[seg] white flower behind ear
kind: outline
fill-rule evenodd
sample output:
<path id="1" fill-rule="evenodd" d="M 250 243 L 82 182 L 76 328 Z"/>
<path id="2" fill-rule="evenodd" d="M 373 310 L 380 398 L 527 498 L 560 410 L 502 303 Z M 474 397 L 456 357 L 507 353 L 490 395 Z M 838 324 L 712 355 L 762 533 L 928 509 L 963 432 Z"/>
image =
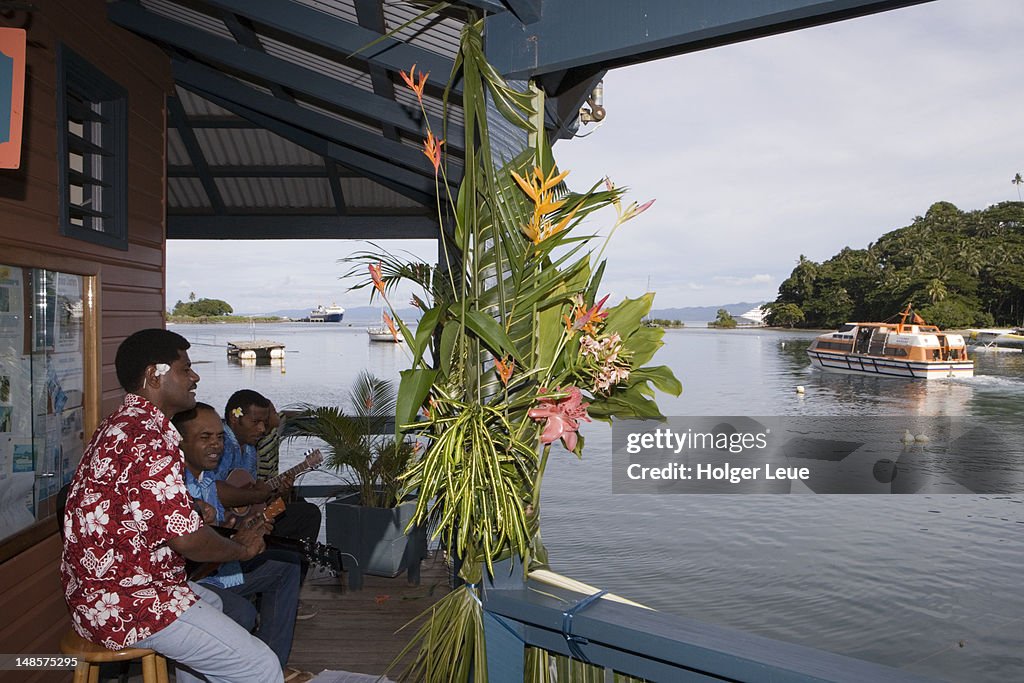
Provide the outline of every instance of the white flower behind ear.
<path id="1" fill-rule="evenodd" d="M 154 377 L 160 377 L 166 374 L 170 371 L 170 366 L 165 363 L 157 363 L 155 366 L 155 370 Z"/>
<path id="2" fill-rule="evenodd" d="M 240 419 L 243 417 L 244 413 L 243 409 L 240 407 L 236 407 L 230 412 L 234 417 Z"/>

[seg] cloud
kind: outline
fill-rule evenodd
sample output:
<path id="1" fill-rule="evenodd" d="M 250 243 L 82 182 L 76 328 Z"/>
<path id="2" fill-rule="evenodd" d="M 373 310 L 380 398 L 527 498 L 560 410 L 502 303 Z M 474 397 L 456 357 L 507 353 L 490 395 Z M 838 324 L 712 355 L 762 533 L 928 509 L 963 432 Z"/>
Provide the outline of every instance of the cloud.
<path id="1" fill-rule="evenodd" d="M 744 287 L 752 285 L 758 285 L 771 284 L 774 280 L 773 276 L 766 274 L 757 274 L 749 277 L 727 276 L 715 276 L 711 279 L 717 283 L 732 287 Z"/>

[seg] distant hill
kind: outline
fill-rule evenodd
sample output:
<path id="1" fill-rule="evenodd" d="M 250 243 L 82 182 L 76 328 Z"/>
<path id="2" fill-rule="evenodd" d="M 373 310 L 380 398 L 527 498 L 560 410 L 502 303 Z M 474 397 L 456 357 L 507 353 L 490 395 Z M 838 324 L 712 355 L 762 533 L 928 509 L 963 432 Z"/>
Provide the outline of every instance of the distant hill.
<path id="1" fill-rule="evenodd" d="M 380 318 L 380 307 L 375 307 L 364 306 L 360 307 L 347 308 L 342 322 L 378 322 Z M 270 312 L 261 315 L 285 317 L 295 319 L 308 317 L 310 313 L 310 307 L 300 309 L 283 309 Z M 413 321 L 419 318 L 418 311 L 410 308 L 397 311 L 403 320 Z"/>
<path id="2" fill-rule="evenodd" d="M 740 302 L 731 304 L 713 306 L 655 309 L 650 312 L 650 317 L 670 320 L 693 321 L 713 321 L 717 316 L 717 311 L 722 307 L 735 316 L 744 313 L 765 302 Z M 358 323 L 374 323 L 380 320 L 380 307 L 363 306 L 346 309 L 343 322 Z M 259 314 L 259 315 L 284 317 L 296 319 L 309 316 L 310 308 L 301 309 L 283 309 Z M 412 321 L 418 320 L 420 312 L 412 308 L 398 310 L 403 320 Z M 249 313 L 240 315 L 257 315 Z"/>
<path id="3" fill-rule="evenodd" d="M 650 312 L 649 317 L 668 320 L 693 321 L 714 321 L 717 316 L 717 311 L 722 308 L 726 309 L 732 316 L 738 316 L 766 302 L 740 302 L 731 304 L 713 306 L 655 309 Z"/>

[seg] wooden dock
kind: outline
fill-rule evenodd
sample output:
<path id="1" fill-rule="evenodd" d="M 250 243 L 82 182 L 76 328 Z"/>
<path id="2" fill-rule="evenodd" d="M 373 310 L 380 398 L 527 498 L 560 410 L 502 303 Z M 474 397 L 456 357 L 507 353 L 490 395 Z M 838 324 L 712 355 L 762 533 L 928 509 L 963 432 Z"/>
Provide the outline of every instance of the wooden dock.
<path id="1" fill-rule="evenodd" d="M 275 359 L 283 359 L 285 355 L 285 344 L 274 341 L 261 339 L 249 341 L 227 341 L 227 353 L 229 357 L 236 357 L 240 360 Z"/>
<path id="2" fill-rule="evenodd" d="M 381 675 L 409 641 L 415 629 L 411 627 L 399 633 L 397 631 L 449 592 L 448 571 L 441 551 L 434 551 L 422 564 L 420 586 L 409 585 L 404 574 L 394 578 L 385 578 L 365 575 L 362 591 L 350 591 L 340 577 L 332 578 L 312 568 L 302 590 L 301 600 L 316 605 L 320 612 L 312 619 L 296 622 L 290 666 L 317 673 L 327 669 Z M 401 666 L 387 673 L 389 678 L 397 679 Z"/>

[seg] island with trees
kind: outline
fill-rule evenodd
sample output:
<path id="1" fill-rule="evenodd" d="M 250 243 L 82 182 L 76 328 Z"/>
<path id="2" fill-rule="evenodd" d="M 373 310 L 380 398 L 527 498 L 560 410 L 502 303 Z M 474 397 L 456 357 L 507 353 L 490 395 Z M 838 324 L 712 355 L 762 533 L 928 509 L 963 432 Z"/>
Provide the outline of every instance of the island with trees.
<path id="1" fill-rule="evenodd" d="M 835 328 L 848 321 L 882 321 L 911 304 L 929 323 L 948 328 L 1021 325 L 1024 314 L 1024 202 L 1004 202 L 980 210 L 962 211 L 949 202 L 937 202 L 908 226 L 888 232 L 864 249 L 845 248 L 822 264 L 802 256 L 788 278 L 780 285 L 776 300 L 765 305 L 768 326 L 819 328 Z"/>
<path id="2" fill-rule="evenodd" d="M 738 324 L 737 320 L 724 308 L 720 308 L 717 312 L 716 320 L 708 323 L 708 327 L 728 329 L 736 328 Z"/>
<path id="3" fill-rule="evenodd" d="M 248 316 L 230 315 L 234 312 L 232 306 L 225 301 L 219 299 L 203 298 L 197 298 L 193 291 L 186 302 L 178 300 L 168 315 L 168 321 L 178 323 L 203 323 L 216 322 L 220 323 L 239 322 L 279 322 L 284 319 L 274 316 Z"/>

